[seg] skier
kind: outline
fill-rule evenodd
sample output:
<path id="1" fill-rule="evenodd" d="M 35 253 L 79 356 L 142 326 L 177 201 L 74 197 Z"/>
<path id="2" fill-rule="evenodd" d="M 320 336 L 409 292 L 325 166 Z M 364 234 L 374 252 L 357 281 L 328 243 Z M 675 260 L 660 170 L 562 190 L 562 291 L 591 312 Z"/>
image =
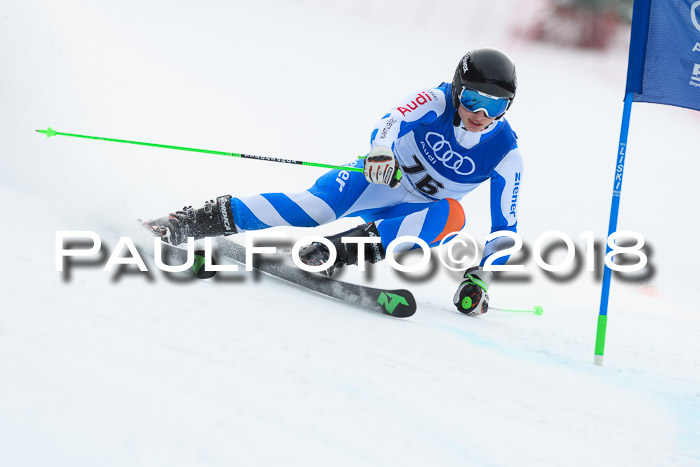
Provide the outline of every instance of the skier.
<path id="1" fill-rule="evenodd" d="M 208 202 L 198 210 L 189 206 L 167 216 L 146 223 L 157 236 L 174 245 L 185 242 L 188 237 L 200 238 L 232 234 L 278 226 L 314 227 L 344 217 L 357 216 L 367 222 L 346 232 L 326 237 L 336 247 L 337 259 L 325 272 L 330 276 L 336 268 L 357 263 L 359 254 L 372 264 L 384 258 L 386 246 L 398 236 L 412 235 L 421 238 L 431 247 L 452 239 L 465 225 L 465 214 L 458 200 L 489 179 L 492 232 L 516 231 L 518 194 L 523 165 L 515 134 L 504 116 L 515 98 L 517 83 L 515 66 L 510 58 L 500 50 L 485 48 L 470 51 L 458 63 L 452 82 L 412 93 L 381 118 L 371 134 L 371 150 L 367 156 L 351 162 L 348 166 L 363 167 L 363 172 L 332 170 L 320 177 L 310 189 L 297 193 L 269 193 L 240 198 L 225 195 Z M 487 258 L 511 242 L 507 236 L 499 236 L 486 244 L 480 266 L 468 269 L 452 300 L 459 311 L 471 315 L 480 315 L 488 310 L 488 289 L 493 279 L 493 273 L 482 268 Z M 322 243 L 313 243 L 300 250 L 300 260 L 309 265 L 323 264 L 330 258 L 330 250 Z M 341 243 L 341 237 L 372 237 L 361 245 Z M 418 246 L 403 243 L 395 251 L 408 250 Z M 493 264 L 503 264 L 508 260 L 506 256 L 496 259 Z"/>

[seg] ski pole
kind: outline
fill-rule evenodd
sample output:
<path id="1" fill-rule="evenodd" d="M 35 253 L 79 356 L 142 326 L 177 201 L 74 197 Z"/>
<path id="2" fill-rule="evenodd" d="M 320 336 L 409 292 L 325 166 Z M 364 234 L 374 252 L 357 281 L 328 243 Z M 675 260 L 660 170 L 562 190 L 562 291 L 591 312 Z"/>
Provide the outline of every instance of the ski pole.
<path id="1" fill-rule="evenodd" d="M 509 309 L 494 307 L 490 307 L 487 309 L 492 310 L 507 312 L 515 312 L 528 313 L 532 313 L 536 315 L 542 315 L 544 311 L 542 307 L 538 305 L 531 309 L 527 309 L 523 310 L 519 309 Z"/>
<path id="2" fill-rule="evenodd" d="M 47 130 L 36 130 L 37 133 L 46 134 L 47 138 L 57 135 L 113 142 L 139 145 L 153 147 L 211 154 L 234 157 L 284 163 L 319 167 L 332 169 L 362 172 L 362 168 L 310 162 L 281 158 L 229 152 L 210 150 L 169 145 L 125 140 L 66 133 L 57 131 L 49 127 Z M 398 173 L 396 177 L 400 177 Z"/>

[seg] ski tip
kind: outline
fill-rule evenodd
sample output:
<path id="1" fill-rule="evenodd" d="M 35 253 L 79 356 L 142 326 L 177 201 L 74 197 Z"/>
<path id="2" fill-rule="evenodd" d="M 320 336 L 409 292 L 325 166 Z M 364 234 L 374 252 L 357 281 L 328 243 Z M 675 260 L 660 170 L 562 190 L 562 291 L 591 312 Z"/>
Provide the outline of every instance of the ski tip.
<path id="1" fill-rule="evenodd" d="M 208 279 L 214 277 L 217 271 L 211 271 L 206 268 L 206 254 L 204 250 L 198 250 L 194 252 L 195 261 L 191 269 L 194 276 L 199 279 Z M 212 265 L 216 265 L 213 255 L 210 259 Z"/>
<path id="2" fill-rule="evenodd" d="M 50 137 L 54 136 L 58 133 L 50 127 L 48 127 L 47 130 L 34 130 L 37 132 L 42 134 L 46 134 L 47 138 Z"/>
<path id="3" fill-rule="evenodd" d="M 381 291 L 376 302 L 381 312 L 388 315 L 399 318 L 404 318 L 412 316 L 416 311 L 417 307 L 415 299 L 409 290 L 394 290 L 392 291 Z"/>

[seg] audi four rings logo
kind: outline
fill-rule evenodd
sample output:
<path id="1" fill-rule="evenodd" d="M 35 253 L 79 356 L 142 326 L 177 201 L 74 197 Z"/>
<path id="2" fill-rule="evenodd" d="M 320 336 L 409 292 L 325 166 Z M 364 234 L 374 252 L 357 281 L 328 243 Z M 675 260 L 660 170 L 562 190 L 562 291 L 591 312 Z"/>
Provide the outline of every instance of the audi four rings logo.
<path id="1" fill-rule="evenodd" d="M 691 20 L 693 24 L 698 31 L 700 31 L 700 22 L 698 18 L 699 12 L 698 14 L 698 9 L 700 6 L 700 0 L 699 0 L 692 4 L 691 9 Z"/>
<path id="2" fill-rule="evenodd" d="M 426 142 L 433 152 L 437 159 L 441 162 L 448 168 L 453 170 L 460 175 L 469 175 L 475 171 L 475 164 L 473 160 L 467 156 L 464 156 L 452 150 L 450 143 L 444 139 L 443 135 L 433 132 L 426 133 Z M 463 168 L 465 161 L 469 166 Z"/>

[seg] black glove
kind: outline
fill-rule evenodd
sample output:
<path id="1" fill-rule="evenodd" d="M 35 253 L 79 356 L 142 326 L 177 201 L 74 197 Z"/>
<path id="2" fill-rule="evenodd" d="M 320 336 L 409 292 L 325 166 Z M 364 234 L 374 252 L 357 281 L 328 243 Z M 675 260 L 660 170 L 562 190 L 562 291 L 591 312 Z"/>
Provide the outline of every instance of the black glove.
<path id="1" fill-rule="evenodd" d="M 485 271 L 477 266 L 466 271 L 464 276 L 465 280 L 459 286 L 453 298 L 453 302 L 460 312 L 471 316 L 477 316 L 487 312 L 489 300 L 487 283 L 478 276 L 481 275 L 490 282 L 494 273 Z"/>

